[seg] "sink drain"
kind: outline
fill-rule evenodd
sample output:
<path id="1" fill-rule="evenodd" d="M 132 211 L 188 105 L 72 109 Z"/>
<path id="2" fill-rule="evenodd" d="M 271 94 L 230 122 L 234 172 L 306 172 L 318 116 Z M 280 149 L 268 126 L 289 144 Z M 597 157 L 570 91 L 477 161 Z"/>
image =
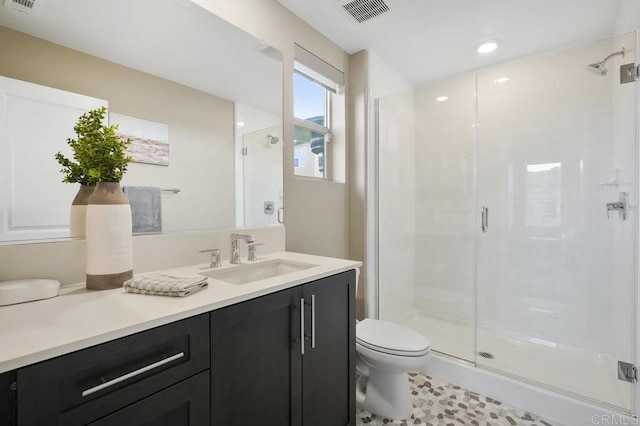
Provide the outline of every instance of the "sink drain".
<path id="1" fill-rule="evenodd" d="M 481 352 L 478 352 L 478 355 L 486 359 L 494 359 L 494 355 L 488 352 L 483 351 L 479 351 Z"/>

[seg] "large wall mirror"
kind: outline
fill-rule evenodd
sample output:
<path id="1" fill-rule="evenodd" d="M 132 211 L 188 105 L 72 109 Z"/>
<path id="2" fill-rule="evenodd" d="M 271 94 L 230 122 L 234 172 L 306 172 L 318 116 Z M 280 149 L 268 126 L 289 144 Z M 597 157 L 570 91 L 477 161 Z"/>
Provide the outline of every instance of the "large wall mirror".
<path id="1" fill-rule="evenodd" d="M 122 186 L 161 188 L 162 233 L 278 224 L 283 218 L 282 129 L 282 53 L 187 0 L 50 0 L 34 2 L 6 2 L 0 9 L 0 223 L 0 243 L 69 238 L 69 208 L 79 186 L 63 183 L 60 168 L 53 155 L 58 151 L 71 155 L 65 139 L 74 136 L 73 126 L 83 112 L 101 106 L 108 107 L 110 124 L 119 124 L 121 133 L 134 138 L 137 154 L 122 182 Z M 33 9 L 24 8 L 22 4 L 30 3 Z"/>

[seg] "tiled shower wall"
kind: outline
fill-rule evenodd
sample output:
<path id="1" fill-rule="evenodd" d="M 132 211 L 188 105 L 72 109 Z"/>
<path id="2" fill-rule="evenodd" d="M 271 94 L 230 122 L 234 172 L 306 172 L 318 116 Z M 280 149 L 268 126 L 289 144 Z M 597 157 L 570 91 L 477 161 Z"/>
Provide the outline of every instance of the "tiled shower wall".
<path id="1" fill-rule="evenodd" d="M 519 60 L 447 80 L 421 85 L 414 91 L 380 99 L 380 186 L 380 318 L 397 320 L 415 310 L 473 328 L 476 310 L 479 328 L 512 332 L 539 342 L 604 352 L 626 359 L 631 355 L 635 254 L 635 207 L 628 221 L 621 221 L 616 214 L 607 220 L 605 203 L 617 200 L 619 191 L 628 191 L 632 205 L 636 205 L 635 86 L 618 84 L 618 65 L 636 60 L 634 33 L 553 53 Z M 598 78 L 583 69 L 624 46 L 633 50 L 627 60 L 612 60 L 608 76 Z M 489 206 L 489 231 L 480 233 L 480 207 Z M 618 169 L 621 182 L 618 187 L 599 185 L 612 179 Z M 472 337 L 466 344 L 474 351 Z M 444 95 L 447 101 L 435 100 Z"/>
<path id="2" fill-rule="evenodd" d="M 400 94 L 386 97 L 380 100 L 378 121 L 379 157 L 381 166 L 379 170 L 379 230 L 379 293 L 378 298 L 380 319 L 397 321 L 413 308 L 414 285 L 416 281 L 415 258 L 416 235 L 415 228 L 416 211 L 415 206 L 415 106 L 414 92 L 407 92 Z"/>
<path id="3" fill-rule="evenodd" d="M 633 310 L 631 300 L 634 293 L 635 243 L 635 211 L 625 222 L 615 213 L 607 220 L 606 203 L 618 200 L 618 192 L 627 191 L 635 205 L 635 140 L 614 130 L 614 93 L 635 88 L 618 85 L 618 66 L 624 62 L 619 58 L 610 62 L 608 76 L 595 76 L 585 71 L 585 65 L 601 60 L 619 47 L 620 40 L 610 39 L 535 58 L 513 62 L 478 73 L 478 206 L 490 207 L 489 233 L 479 233 L 477 241 L 477 297 L 478 327 L 511 331 L 549 345 L 563 345 L 612 354 L 629 359 Z M 619 187 L 600 185 L 612 179 L 618 169 L 622 183 Z M 617 107 L 634 108 L 632 102 Z M 502 78 L 510 78 L 506 83 L 497 83 Z"/>
<path id="4" fill-rule="evenodd" d="M 457 320 L 473 326 L 475 265 L 474 260 L 476 222 L 475 205 L 475 140 L 474 136 L 475 108 L 475 75 L 469 75 L 418 87 L 416 91 L 416 148 L 415 153 L 416 177 L 416 258 L 421 260 L 416 265 L 415 308 L 431 314 Z M 438 101 L 443 97 L 447 97 L 446 101 Z M 466 346 L 473 345 L 473 341 L 469 341 Z"/>

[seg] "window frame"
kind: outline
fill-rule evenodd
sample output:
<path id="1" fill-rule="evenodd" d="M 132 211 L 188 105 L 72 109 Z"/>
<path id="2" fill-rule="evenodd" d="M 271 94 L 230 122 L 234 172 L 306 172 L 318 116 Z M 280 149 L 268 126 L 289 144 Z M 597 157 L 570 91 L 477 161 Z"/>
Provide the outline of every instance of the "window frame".
<path id="1" fill-rule="evenodd" d="M 296 126 L 310 131 L 324 135 L 323 165 L 323 176 L 313 176 L 299 175 L 295 174 L 295 164 L 294 167 L 294 177 L 301 178 L 330 180 L 330 172 L 329 161 L 327 161 L 327 155 L 329 152 L 329 145 L 333 137 L 331 126 L 331 106 L 333 92 L 323 85 L 318 83 L 315 79 L 294 68 L 294 73 L 305 79 L 309 82 L 317 85 L 323 89 L 325 93 L 324 112 L 324 121 L 325 125 L 321 125 L 305 119 L 294 116 L 294 129 Z M 295 94 L 294 101 L 295 103 Z M 294 109 L 295 112 L 295 104 Z"/>

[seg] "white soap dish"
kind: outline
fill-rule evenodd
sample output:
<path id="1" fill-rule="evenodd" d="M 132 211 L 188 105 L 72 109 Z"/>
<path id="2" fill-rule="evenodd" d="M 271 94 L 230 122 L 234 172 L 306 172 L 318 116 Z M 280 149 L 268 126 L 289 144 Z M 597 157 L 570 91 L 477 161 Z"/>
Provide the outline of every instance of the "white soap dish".
<path id="1" fill-rule="evenodd" d="M 60 284 L 58 280 L 42 279 L 24 279 L 20 280 L 16 280 L 0 282 L 0 306 L 15 304 L 55 297 L 59 295 Z"/>

